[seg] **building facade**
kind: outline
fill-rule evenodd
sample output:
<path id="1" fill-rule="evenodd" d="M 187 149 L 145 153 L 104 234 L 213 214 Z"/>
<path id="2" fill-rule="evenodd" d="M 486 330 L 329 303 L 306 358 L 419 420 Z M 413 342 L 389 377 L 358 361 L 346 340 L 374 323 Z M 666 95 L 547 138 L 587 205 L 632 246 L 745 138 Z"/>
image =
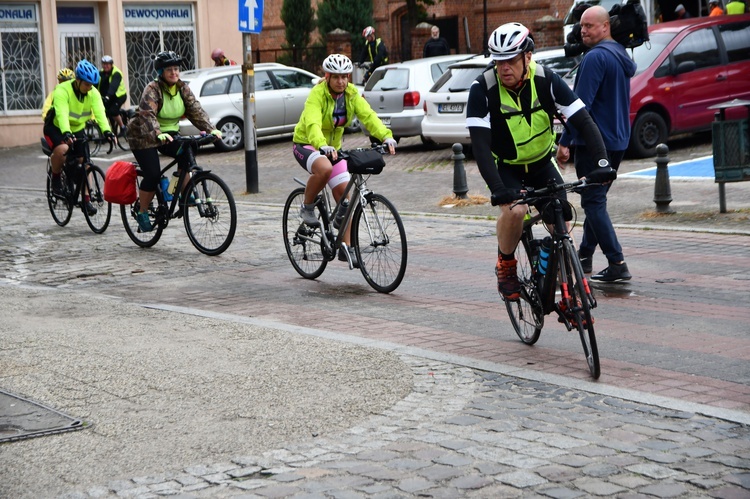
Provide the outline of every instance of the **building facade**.
<path id="1" fill-rule="evenodd" d="M 126 107 L 137 101 L 146 85 L 155 75 L 152 65 L 152 56 L 162 50 L 175 50 L 186 60 L 185 69 L 212 66 L 210 55 L 213 48 L 222 47 L 229 57 L 241 63 L 243 56 L 242 36 L 238 28 L 240 0 L 154 0 L 150 1 L 104 0 L 89 1 L 69 0 L 0 0 L 0 148 L 37 143 L 42 134 L 41 109 L 46 95 L 55 88 L 57 72 L 64 67 L 74 69 L 77 62 L 85 58 L 99 66 L 102 55 L 111 55 L 124 75 L 130 99 Z M 455 53 L 475 53 L 483 50 L 487 33 L 504 22 L 520 21 L 535 31 L 538 46 L 560 45 L 561 19 L 570 3 L 557 0 L 444 0 L 428 8 L 428 22 L 438 25 Z M 427 31 L 406 24 L 406 3 L 402 0 L 388 0 L 372 3 L 376 30 L 389 49 L 392 62 L 419 57 Z M 280 14 L 283 0 L 264 0 L 263 32 L 250 38 L 255 62 L 275 61 L 283 52 L 281 48 L 285 41 L 285 27 Z M 412 44 L 407 43 L 407 33 L 412 34 Z"/>

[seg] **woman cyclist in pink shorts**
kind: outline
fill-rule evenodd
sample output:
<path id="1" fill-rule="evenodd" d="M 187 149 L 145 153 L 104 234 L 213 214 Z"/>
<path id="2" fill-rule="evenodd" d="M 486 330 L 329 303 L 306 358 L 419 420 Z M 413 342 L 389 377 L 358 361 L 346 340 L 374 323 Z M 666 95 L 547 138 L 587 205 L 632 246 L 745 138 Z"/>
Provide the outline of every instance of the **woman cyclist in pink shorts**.
<path id="1" fill-rule="evenodd" d="M 337 150 L 341 149 L 344 130 L 356 116 L 367 129 L 371 136 L 383 142 L 388 147 L 390 154 L 395 154 L 396 143 L 390 130 L 386 128 L 367 102 L 359 93 L 356 87 L 349 82 L 353 67 L 351 60 L 346 56 L 339 54 L 331 54 L 323 61 L 324 78 L 311 90 L 299 121 L 294 130 L 293 147 L 294 156 L 298 163 L 311 174 L 306 185 L 303 205 L 300 212 L 301 217 L 306 224 L 315 226 L 319 222 L 313 211 L 315 199 L 328 182 L 337 204 L 350 178 L 345 160 L 339 160 Z M 349 245 L 349 233 L 343 239 L 349 249 L 351 261 L 358 267 L 353 250 Z M 348 261 L 342 247 L 339 252 L 339 260 Z"/>

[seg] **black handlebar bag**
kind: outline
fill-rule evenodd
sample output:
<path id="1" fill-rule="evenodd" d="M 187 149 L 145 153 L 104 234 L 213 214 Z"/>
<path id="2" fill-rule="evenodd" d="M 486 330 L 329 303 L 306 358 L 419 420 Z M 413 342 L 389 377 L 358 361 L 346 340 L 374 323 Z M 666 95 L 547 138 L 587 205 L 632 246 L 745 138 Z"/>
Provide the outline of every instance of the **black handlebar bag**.
<path id="1" fill-rule="evenodd" d="M 347 168 L 350 173 L 361 174 L 368 174 L 375 175 L 381 173 L 385 165 L 385 162 L 382 155 L 379 151 L 371 149 L 356 149 L 349 151 L 347 159 Z"/>

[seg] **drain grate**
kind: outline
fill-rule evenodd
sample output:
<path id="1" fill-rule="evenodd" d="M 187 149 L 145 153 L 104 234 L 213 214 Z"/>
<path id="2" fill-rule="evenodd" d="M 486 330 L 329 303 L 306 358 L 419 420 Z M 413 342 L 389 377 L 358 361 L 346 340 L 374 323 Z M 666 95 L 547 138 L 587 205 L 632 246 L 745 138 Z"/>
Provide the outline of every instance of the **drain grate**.
<path id="1" fill-rule="evenodd" d="M 10 442 L 48 435 L 84 429 L 91 426 L 78 419 L 69 416 L 50 408 L 4 391 L 0 390 L 0 442 Z"/>

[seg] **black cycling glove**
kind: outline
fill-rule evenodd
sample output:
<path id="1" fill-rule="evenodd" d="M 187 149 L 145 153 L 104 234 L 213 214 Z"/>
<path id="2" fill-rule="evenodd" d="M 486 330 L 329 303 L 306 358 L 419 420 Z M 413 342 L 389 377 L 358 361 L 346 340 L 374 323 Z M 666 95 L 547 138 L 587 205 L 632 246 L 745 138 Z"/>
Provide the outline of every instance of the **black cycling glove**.
<path id="1" fill-rule="evenodd" d="M 491 199 L 491 203 L 493 206 L 510 204 L 515 201 L 524 197 L 520 190 L 516 189 L 507 188 L 503 187 L 496 190 L 492 192 Z"/>
<path id="2" fill-rule="evenodd" d="M 70 132 L 64 132 L 63 135 L 63 140 L 64 142 L 68 142 L 74 140 L 74 135 Z"/>
<path id="3" fill-rule="evenodd" d="M 106 139 L 111 142 L 115 140 L 115 136 L 112 131 L 107 131 L 103 134 Z"/>
<path id="4" fill-rule="evenodd" d="M 598 167 L 586 175 L 585 177 L 589 183 L 604 183 L 614 181 L 617 176 L 617 171 L 611 168 L 608 161 L 603 159 L 598 162 Z"/>

